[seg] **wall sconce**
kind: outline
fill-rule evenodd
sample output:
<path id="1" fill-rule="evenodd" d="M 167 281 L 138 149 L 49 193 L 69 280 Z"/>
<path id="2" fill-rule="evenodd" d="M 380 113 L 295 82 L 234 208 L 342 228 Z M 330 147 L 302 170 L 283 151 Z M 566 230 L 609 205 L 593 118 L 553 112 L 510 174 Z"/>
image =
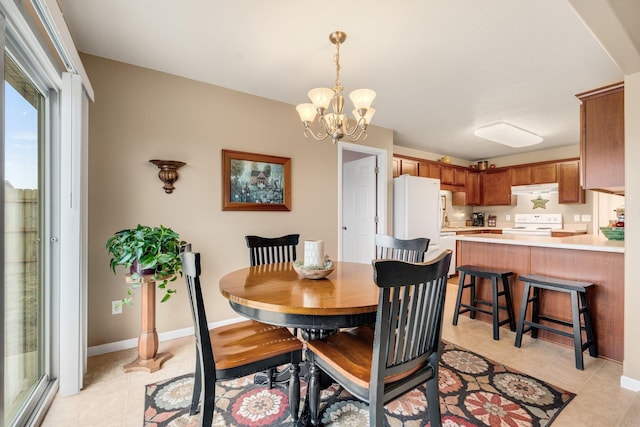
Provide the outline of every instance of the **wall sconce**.
<path id="1" fill-rule="evenodd" d="M 173 192 L 174 188 L 173 184 L 177 181 L 179 177 L 177 169 L 185 165 L 186 163 L 180 161 L 166 160 L 149 160 L 160 169 L 158 176 L 163 183 L 164 183 L 163 188 L 168 195 Z"/>

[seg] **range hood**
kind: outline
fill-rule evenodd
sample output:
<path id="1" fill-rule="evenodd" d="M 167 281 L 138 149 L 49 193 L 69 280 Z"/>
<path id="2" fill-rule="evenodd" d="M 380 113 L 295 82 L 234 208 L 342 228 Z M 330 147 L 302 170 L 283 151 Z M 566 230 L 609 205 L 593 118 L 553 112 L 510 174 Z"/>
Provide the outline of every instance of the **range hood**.
<path id="1" fill-rule="evenodd" d="M 558 183 L 547 183 L 543 184 L 536 184 L 526 185 L 512 186 L 511 191 L 512 195 L 525 195 L 540 194 L 558 192 Z"/>

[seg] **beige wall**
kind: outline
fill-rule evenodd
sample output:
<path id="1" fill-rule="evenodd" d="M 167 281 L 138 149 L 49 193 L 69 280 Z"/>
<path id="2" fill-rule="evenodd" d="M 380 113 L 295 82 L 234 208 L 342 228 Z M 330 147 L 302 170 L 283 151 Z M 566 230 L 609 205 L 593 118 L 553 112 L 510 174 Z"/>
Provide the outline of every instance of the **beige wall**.
<path id="1" fill-rule="evenodd" d="M 136 295 L 134 307 L 125 307 L 122 315 L 111 315 L 111 302 L 124 296 L 126 288 L 122 274 L 115 275 L 109 270 L 105 241 L 116 231 L 142 224 L 171 226 L 202 255 L 202 280 L 209 323 L 236 317 L 218 290 L 218 280 L 225 273 L 248 265 L 248 253 L 244 239 L 245 234 L 276 236 L 299 232 L 302 239 L 325 239 L 327 255 L 338 256 L 337 146 L 328 141 L 319 143 L 304 138 L 301 125 L 293 106 L 154 71 L 84 54 L 82 58 L 95 91 L 96 99 L 89 109 L 89 320 L 88 345 L 93 346 L 137 337 L 140 325 L 140 297 Z M 221 152 L 224 148 L 292 158 L 292 210 L 288 212 L 222 212 L 221 207 Z M 188 327 L 192 324 L 182 279 L 174 284 L 178 291 L 167 303 L 157 304 L 157 328 L 159 333 Z M 180 176 L 173 194 L 165 194 L 155 166 L 149 163 L 150 159 L 180 160 L 188 164 L 179 170 Z M 388 150 L 391 159 L 393 139 L 392 130 L 372 126 L 366 144 Z"/>

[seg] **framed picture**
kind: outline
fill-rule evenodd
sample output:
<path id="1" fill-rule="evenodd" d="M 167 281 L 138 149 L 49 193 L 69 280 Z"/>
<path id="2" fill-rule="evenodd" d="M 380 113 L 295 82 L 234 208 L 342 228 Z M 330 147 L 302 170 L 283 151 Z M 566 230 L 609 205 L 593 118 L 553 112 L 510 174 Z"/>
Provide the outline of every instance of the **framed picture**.
<path id="1" fill-rule="evenodd" d="M 291 211 L 291 158 L 236 151 L 222 149 L 222 182 L 223 192 L 222 209 L 226 211 L 236 210 L 245 211 Z"/>

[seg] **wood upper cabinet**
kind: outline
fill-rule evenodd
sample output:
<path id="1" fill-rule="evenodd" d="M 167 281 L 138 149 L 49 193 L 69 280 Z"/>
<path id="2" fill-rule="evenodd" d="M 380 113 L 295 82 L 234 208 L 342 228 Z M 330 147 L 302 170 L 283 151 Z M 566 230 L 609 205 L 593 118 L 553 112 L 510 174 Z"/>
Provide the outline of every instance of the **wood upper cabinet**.
<path id="1" fill-rule="evenodd" d="M 534 164 L 510 167 L 511 179 L 511 185 L 523 185 L 547 183 L 552 183 L 557 182 L 556 162 L 552 163 Z"/>
<path id="2" fill-rule="evenodd" d="M 401 159 L 393 157 L 395 158 L 392 159 L 393 169 L 393 178 L 395 178 L 401 175 Z"/>
<path id="3" fill-rule="evenodd" d="M 576 95 L 582 102 L 580 108 L 581 130 L 581 141 L 582 181 L 584 188 L 622 194 L 624 193 L 624 86 L 622 82 Z"/>
<path id="4" fill-rule="evenodd" d="M 509 169 L 503 169 L 499 170 L 492 170 L 486 171 L 481 175 L 482 199 L 482 205 L 488 206 L 497 205 L 511 205 L 515 203 L 516 198 L 511 193 L 511 179 Z"/>
<path id="5" fill-rule="evenodd" d="M 423 161 L 418 161 L 418 170 L 419 176 L 424 177 L 439 179 L 441 178 L 441 169 L 440 165 Z"/>
<path id="6" fill-rule="evenodd" d="M 511 178 L 511 185 L 528 185 L 532 183 L 532 172 L 530 166 L 519 166 L 510 168 Z"/>
<path id="7" fill-rule="evenodd" d="M 477 206 L 481 204 L 480 181 L 480 175 L 478 172 L 466 171 L 465 176 L 465 191 L 452 192 L 452 205 L 457 206 L 467 205 L 470 206 Z"/>
<path id="8" fill-rule="evenodd" d="M 475 172 L 470 171 L 467 173 L 466 188 L 466 205 L 481 205 L 480 177 L 480 172 Z"/>
<path id="9" fill-rule="evenodd" d="M 401 175 L 406 174 L 408 174 L 414 176 L 419 176 L 418 167 L 419 166 L 417 161 L 405 159 L 401 159 Z"/>
<path id="10" fill-rule="evenodd" d="M 531 167 L 532 184 L 551 183 L 558 182 L 557 173 L 557 168 L 556 163 L 546 163 L 548 164 L 535 165 Z"/>
<path id="11" fill-rule="evenodd" d="M 442 166 L 441 169 L 441 174 L 440 181 L 441 179 L 441 184 L 449 184 L 453 185 L 455 183 L 454 176 L 454 168 L 453 168 L 446 166 Z"/>
<path id="12" fill-rule="evenodd" d="M 585 203 L 585 190 L 580 186 L 579 175 L 579 161 L 577 160 L 557 163 L 558 198 L 558 203 Z"/>
<path id="13" fill-rule="evenodd" d="M 451 167 L 442 165 L 441 168 L 441 174 L 440 178 L 442 184 L 447 184 L 461 186 L 465 186 L 466 182 L 467 170 L 456 167 Z"/>

